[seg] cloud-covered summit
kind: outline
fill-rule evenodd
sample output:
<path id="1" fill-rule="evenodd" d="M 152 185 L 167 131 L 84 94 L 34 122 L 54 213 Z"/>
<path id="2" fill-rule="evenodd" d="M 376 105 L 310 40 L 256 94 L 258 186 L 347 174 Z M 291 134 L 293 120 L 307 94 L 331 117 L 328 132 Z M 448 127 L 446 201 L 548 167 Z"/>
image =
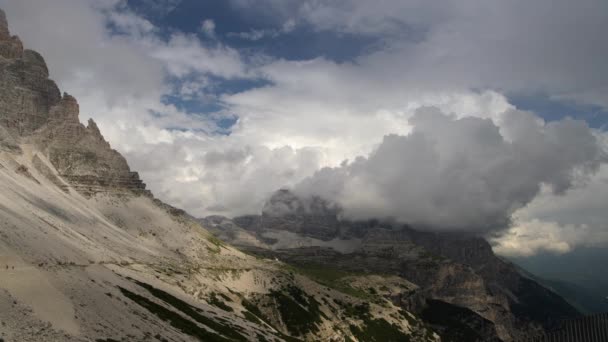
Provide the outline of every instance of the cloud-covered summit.
<path id="1" fill-rule="evenodd" d="M 306 195 L 317 195 L 340 204 L 346 216 L 353 218 L 393 218 L 421 228 L 483 232 L 508 228 L 512 214 L 532 201 L 539 192 L 543 184 L 550 186 L 554 193 L 563 194 L 577 181 L 592 175 L 606 159 L 606 155 L 595 135 L 583 121 L 567 120 L 546 123 L 529 113 L 518 111 L 509 111 L 502 116 L 500 127 L 489 119 L 468 117 L 459 119 L 442 113 L 436 108 L 421 108 L 410 120 L 414 130 L 408 135 L 389 135 L 366 157 L 361 157 L 334 168 L 324 168 L 296 186 L 296 192 Z"/>

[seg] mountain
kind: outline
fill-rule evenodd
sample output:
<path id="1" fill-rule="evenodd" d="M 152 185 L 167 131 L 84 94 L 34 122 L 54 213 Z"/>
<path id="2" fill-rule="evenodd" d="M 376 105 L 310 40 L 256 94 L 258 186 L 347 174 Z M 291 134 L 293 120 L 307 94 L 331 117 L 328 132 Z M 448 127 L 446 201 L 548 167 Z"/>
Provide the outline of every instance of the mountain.
<path id="1" fill-rule="evenodd" d="M 344 288 L 328 287 L 305 271 L 271 258 L 261 258 L 247 254 L 219 240 L 185 212 L 155 199 L 136 172 L 131 171 L 126 161 L 104 138 L 94 121 L 89 120 L 86 126 L 80 123 L 78 102 L 74 97 L 61 92 L 51 79 L 42 55 L 24 48 L 19 38 L 10 34 L 5 14 L 0 9 L 0 341 L 324 341 L 438 341 L 439 337 L 421 318 L 391 300 L 384 287 L 410 291 L 414 285 L 399 277 L 378 277 L 360 273 L 338 274 L 351 285 Z M 257 245 L 254 238 L 248 244 Z"/>
<path id="2" fill-rule="evenodd" d="M 512 262 L 539 277 L 541 283 L 557 292 L 582 311 L 586 313 L 597 313 L 608 312 L 608 266 L 605 262 L 608 258 L 608 251 L 603 248 L 581 247 L 564 254 L 542 253 L 528 257 L 511 257 Z"/>
<path id="3" fill-rule="evenodd" d="M 484 239 L 460 234 L 419 232 L 406 225 L 375 220 L 365 221 L 351 221 L 342 219 L 340 209 L 317 197 L 302 199 L 287 190 L 280 190 L 270 198 L 261 215 L 251 215 L 230 219 L 214 216 L 200 220 L 203 224 L 222 238 L 247 252 L 265 257 L 276 258 L 308 273 L 315 279 L 330 287 L 348 289 L 354 285 L 347 276 L 353 274 L 370 279 L 383 279 L 379 291 L 369 279 L 370 288 L 365 294 L 378 292 L 398 306 L 419 316 L 439 333 L 444 341 L 511 341 L 526 338 L 554 328 L 561 320 L 577 317 L 579 312 L 559 296 L 519 271 L 517 267 L 495 256 L 490 246 Z M 407 286 L 389 286 L 396 282 L 405 282 Z"/>

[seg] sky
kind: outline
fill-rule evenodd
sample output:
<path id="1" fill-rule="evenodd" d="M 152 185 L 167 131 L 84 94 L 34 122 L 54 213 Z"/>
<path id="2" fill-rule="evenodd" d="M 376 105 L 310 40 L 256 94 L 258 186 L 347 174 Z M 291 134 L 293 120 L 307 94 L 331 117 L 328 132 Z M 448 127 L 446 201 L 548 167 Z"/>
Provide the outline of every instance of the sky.
<path id="1" fill-rule="evenodd" d="M 59 88 L 77 97 L 81 107 L 81 122 L 93 118 L 111 145 L 123 154 L 158 198 L 198 216 L 214 214 L 229 216 L 258 213 L 271 192 L 287 187 L 305 196 L 318 195 L 340 204 L 349 218 L 390 217 L 429 230 L 472 232 L 486 236 L 500 255 L 528 256 L 540 253 L 566 253 L 577 248 L 604 246 L 608 243 L 608 156 L 608 38 L 608 3 L 604 0 L 473 1 L 359 0 L 0 0 L 0 5 L 7 13 L 10 28 L 28 47 L 42 53 Z"/>

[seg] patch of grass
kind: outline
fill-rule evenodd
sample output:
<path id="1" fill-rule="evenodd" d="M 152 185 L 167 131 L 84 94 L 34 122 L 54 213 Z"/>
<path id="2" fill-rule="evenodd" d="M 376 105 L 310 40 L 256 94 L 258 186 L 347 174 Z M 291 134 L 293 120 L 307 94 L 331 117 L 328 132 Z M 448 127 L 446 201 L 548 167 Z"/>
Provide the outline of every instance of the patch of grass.
<path id="1" fill-rule="evenodd" d="M 219 281 L 221 281 L 222 277 L 229 276 L 234 280 L 239 280 L 242 274 L 242 273 L 248 271 L 249 269 L 224 268 L 220 267 L 215 267 L 213 268 L 207 268 L 206 270 L 210 275 L 210 276 Z"/>
<path id="2" fill-rule="evenodd" d="M 243 297 L 242 302 L 243 307 L 256 316 L 266 321 L 268 321 L 267 320 L 257 306 L 250 301 L 244 298 Z"/>
<path id="3" fill-rule="evenodd" d="M 447 342 L 468 341 L 481 341 L 486 339 L 480 332 L 484 330 L 494 330 L 494 324 L 468 309 L 437 300 L 427 300 L 427 305 L 421 313 L 421 318 L 436 328 L 442 340 Z"/>
<path id="4" fill-rule="evenodd" d="M 255 324 L 262 324 L 262 321 L 255 315 L 249 311 L 243 311 L 243 314 L 246 319 L 251 322 Z"/>
<path id="5" fill-rule="evenodd" d="M 370 315 L 370 307 L 369 303 L 362 303 L 354 305 L 352 305 L 349 303 L 341 303 L 346 315 L 353 318 L 361 319 L 365 319 L 369 317 Z"/>
<path id="6" fill-rule="evenodd" d="M 362 274 L 335 269 L 324 266 L 312 265 L 298 265 L 298 267 L 292 267 L 295 271 L 315 281 L 320 284 L 349 295 L 355 297 L 362 299 L 369 300 L 374 298 L 375 296 L 365 291 L 351 286 L 343 280 L 345 278 L 351 276 L 361 276 Z"/>
<path id="7" fill-rule="evenodd" d="M 232 302 L 232 299 L 226 295 L 222 293 L 218 293 L 218 295 L 224 299 L 224 300 L 228 302 Z"/>
<path id="8" fill-rule="evenodd" d="M 271 291 L 270 295 L 275 299 L 278 304 L 278 309 L 285 324 L 291 335 L 302 336 L 312 332 L 314 333 L 319 331 L 318 324 L 322 322 L 322 317 L 325 316 L 319 309 L 319 303 L 312 297 L 305 294 L 298 288 L 294 286 L 289 286 L 281 291 Z"/>
<path id="9" fill-rule="evenodd" d="M 257 341 L 260 342 L 270 342 L 269 340 L 264 337 L 264 336 L 260 334 L 256 334 Z"/>
<path id="10" fill-rule="evenodd" d="M 211 246 L 207 246 L 207 250 L 211 253 L 213 254 L 217 254 L 221 253 L 221 248 L 225 248 L 225 246 L 224 242 L 213 235 L 210 235 L 205 238 L 213 245 Z"/>
<path id="11" fill-rule="evenodd" d="M 440 255 L 436 254 L 430 252 L 425 250 L 420 253 L 419 256 L 420 259 L 426 259 L 431 262 L 438 263 L 439 263 L 448 259 Z"/>
<path id="12" fill-rule="evenodd" d="M 358 327 L 352 324 L 350 327 L 352 333 L 359 341 L 374 342 L 406 342 L 411 340 L 409 335 L 401 331 L 397 325 L 390 323 L 383 319 L 373 319 L 368 317 L 363 320 L 363 327 Z"/>
<path id="13" fill-rule="evenodd" d="M 405 342 L 410 341 L 411 336 L 401 331 L 397 325 L 390 323 L 384 319 L 376 319 L 371 316 L 369 303 L 363 303 L 352 305 L 349 303 L 341 303 L 346 315 L 362 321 L 362 326 L 351 325 L 350 328 L 351 332 L 359 341 L 380 342 Z"/>
<path id="14" fill-rule="evenodd" d="M 231 340 L 202 328 L 195 323 L 168 309 L 124 288 L 118 287 L 122 294 L 158 317 L 162 320 L 167 322 L 173 327 L 186 334 L 197 338 L 203 341 L 222 342 L 229 342 Z"/>
<path id="15" fill-rule="evenodd" d="M 221 252 L 221 248 L 215 246 L 213 247 L 207 246 L 206 248 L 209 253 L 214 254 L 219 254 Z"/>
<path id="16" fill-rule="evenodd" d="M 208 303 L 221 309 L 228 312 L 232 312 L 235 310 L 234 309 L 226 304 L 221 300 L 220 300 L 215 292 L 212 292 L 210 296 L 207 300 Z"/>
<path id="17" fill-rule="evenodd" d="M 254 323 L 260 324 L 264 322 L 269 325 L 272 326 L 269 319 L 265 316 L 263 314 L 255 304 L 248 300 L 242 297 L 242 303 L 243 307 L 247 310 L 243 312 L 244 317 L 248 320 Z M 300 339 L 284 334 L 274 327 L 277 331 L 276 335 L 282 339 L 288 342 L 303 342 Z"/>
<path id="18" fill-rule="evenodd" d="M 224 336 L 215 335 L 202 340 L 207 341 L 247 341 L 247 337 L 237 332 L 234 327 L 222 324 L 199 313 L 200 309 L 197 308 L 181 300 L 162 290 L 155 288 L 148 284 L 133 280 L 138 285 L 145 289 L 154 296 L 169 305 L 193 319 L 195 321 L 202 324 L 219 333 Z M 192 332 L 196 333 L 209 332 L 200 328 L 193 322 L 185 319 L 169 310 L 148 300 L 153 305 L 149 305 L 162 313 L 164 308 L 167 311 L 176 315 L 186 322 L 190 322 L 194 327 L 190 326 L 186 323 L 180 321 L 174 317 L 177 324 L 185 325 L 185 328 L 192 328 Z M 138 296 L 144 299 L 147 300 L 145 297 Z M 217 338 L 214 340 L 209 338 Z M 223 336 L 227 337 L 228 339 L 224 338 Z M 198 330 L 194 328 L 195 326 Z"/>

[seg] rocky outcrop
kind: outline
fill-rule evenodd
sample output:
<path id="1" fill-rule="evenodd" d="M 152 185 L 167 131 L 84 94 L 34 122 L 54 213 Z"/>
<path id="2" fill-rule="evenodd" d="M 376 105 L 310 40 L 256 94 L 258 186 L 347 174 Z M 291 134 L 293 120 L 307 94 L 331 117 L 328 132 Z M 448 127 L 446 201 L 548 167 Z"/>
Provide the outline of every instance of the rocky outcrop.
<path id="1" fill-rule="evenodd" d="M 24 49 L 18 37 L 10 35 L 5 13 L 0 9 L 0 148 L 7 150 L 15 150 L 20 142 L 32 143 L 39 147 L 57 170 L 60 177 L 81 193 L 88 196 L 100 193 L 129 193 L 151 195 L 137 173 L 131 171 L 125 159 L 105 140 L 95 122 L 90 119 L 86 128 L 79 120 L 79 105 L 74 97 L 65 93 L 62 96 L 55 82 L 49 79 L 49 72 L 44 58 L 37 52 Z"/>
<path id="2" fill-rule="evenodd" d="M 16 36 L 11 36 L 9 31 L 5 13 L 0 9 L 0 124 L 12 133 L 20 136 L 32 134 L 36 130 L 48 123 L 49 110 L 60 100 L 60 93 L 56 83 L 49 79 L 49 73 L 45 62 L 41 55 L 31 50 L 24 50 L 20 39 Z"/>
<path id="3" fill-rule="evenodd" d="M 318 197 L 312 197 L 307 199 L 303 199 L 297 196 L 287 189 L 282 189 L 275 192 L 265 204 L 261 216 L 244 216 L 235 219 L 239 225 L 245 226 L 248 230 L 255 231 L 259 231 L 266 227 L 274 227 L 279 230 L 287 231 L 299 234 L 305 234 L 310 237 L 321 240 L 330 240 L 340 235 L 339 208 L 324 200 Z"/>
<path id="4" fill-rule="evenodd" d="M 20 40 L 17 36 L 11 36 L 9 31 L 8 24 L 4 11 L 0 10 L 0 56 L 7 58 L 16 58 L 20 57 L 23 53 L 23 46 Z"/>
<path id="5" fill-rule="evenodd" d="M 15 139 L 4 127 L 0 126 L 0 151 L 17 152 L 21 151 Z"/>
<path id="6" fill-rule="evenodd" d="M 523 275 L 511 264 L 505 262 L 494 255 L 490 246 L 483 238 L 458 234 L 419 232 L 406 225 L 375 220 L 356 222 L 340 219 L 338 207 L 326 211 L 327 205 L 317 206 L 315 210 L 308 209 L 305 204 L 310 202 L 282 189 L 272 197 L 262 214 L 235 218 L 233 230 L 243 229 L 270 245 L 266 250 L 256 245 L 245 247 L 248 251 L 268 257 L 273 257 L 297 265 L 316 264 L 323 268 L 344 271 L 397 275 L 417 285 L 417 291 L 393 298 L 394 302 L 411 311 L 423 315 L 445 305 L 458 314 L 454 317 L 462 317 L 461 321 L 447 317 L 442 321 L 429 322 L 445 333 L 444 337 L 478 335 L 481 341 L 511 341 L 551 328 L 557 321 L 578 316 L 578 312 L 562 298 Z M 342 252 L 326 244 L 311 245 L 279 249 L 264 237 L 271 235 L 279 237 L 282 230 L 297 234 L 303 240 L 307 239 L 352 241 L 357 246 L 353 252 Z M 319 199 L 312 202 L 326 203 Z"/>
<path id="7" fill-rule="evenodd" d="M 139 194 L 151 195 L 145 188 L 145 184 L 140 180 L 137 172 L 132 172 L 123 156 L 111 148 L 110 144 L 103 138 L 95 122 L 91 119 L 86 127 L 78 121 L 79 107 L 76 99 L 68 94 L 64 94 L 60 101 L 49 111 L 49 122 L 44 128 L 36 132 L 34 139 L 38 145 L 46 151 L 49 159 L 61 176 L 78 191 L 86 195 L 92 195 L 104 192 L 127 192 Z"/>

